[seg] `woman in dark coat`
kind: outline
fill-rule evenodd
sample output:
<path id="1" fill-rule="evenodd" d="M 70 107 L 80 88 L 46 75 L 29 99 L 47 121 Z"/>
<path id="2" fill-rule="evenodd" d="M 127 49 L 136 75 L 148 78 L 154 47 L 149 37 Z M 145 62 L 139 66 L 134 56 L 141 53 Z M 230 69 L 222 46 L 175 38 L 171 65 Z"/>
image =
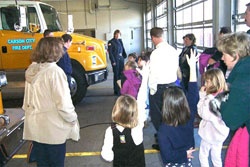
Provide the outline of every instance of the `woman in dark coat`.
<path id="1" fill-rule="evenodd" d="M 196 44 L 196 39 L 194 35 L 195 34 L 189 33 L 191 34 L 186 34 L 183 38 L 184 44 L 184 48 L 182 50 L 181 54 L 179 56 L 179 65 L 181 73 L 181 85 L 184 89 L 186 93 L 188 89 L 188 86 L 190 74 L 190 69 L 185 55 L 188 55 L 190 59 L 191 50 L 195 51 L 196 54 L 197 52 L 197 48 L 195 42 Z"/>
<path id="2" fill-rule="evenodd" d="M 124 48 L 122 40 L 120 38 L 121 34 L 120 30 L 115 30 L 114 32 L 114 36 L 108 43 L 108 49 L 109 57 L 112 67 L 114 75 L 113 78 L 113 84 L 114 94 L 116 95 L 120 95 L 120 89 L 117 83 L 117 80 L 120 80 L 121 78 L 124 67 L 124 59 L 127 58 L 127 55 Z"/>

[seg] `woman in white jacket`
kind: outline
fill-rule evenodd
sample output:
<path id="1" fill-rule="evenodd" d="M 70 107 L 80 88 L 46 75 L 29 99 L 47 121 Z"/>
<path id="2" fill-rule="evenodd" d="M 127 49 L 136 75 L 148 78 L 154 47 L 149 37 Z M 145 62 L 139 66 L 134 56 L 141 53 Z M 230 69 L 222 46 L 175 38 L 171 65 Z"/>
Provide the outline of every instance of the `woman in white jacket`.
<path id="1" fill-rule="evenodd" d="M 38 167 L 46 166 L 47 167 L 64 167 L 64 162 L 66 150 L 66 140 L 68 139 L 79 140 L 79 126 L 75 109 L 72 102 L 67 80 L 65 73 L 56 63 L 63 54 L 63 43 L 61 38 L 49 37 L 47 38 L 42 38 L 39 42 L 31 57 L 32 64 L 27 68 L 25 75 L 25 89 L 23 107 L 25 114 L 23 138 L 25 140 L 29 140 L 33 142 L 34 156 L 35 156 Z"/>
<path id="2" fill-rule="evenodd" d="M 210 69 L 206 71 L 204 77 L 205 85 L 201 87 L 200 93 L 200 99 L 198 103 L 198 114 L 202 119 L 200 123 L 198 133 L 201 138 L 201 142 L 200 146 L 199 157 L 201 167 L 209 167 L 208 157 L 211 150 L 211 159 L 214 167 L 222 167 L 221 152 L 222 146 L 229 133 L 229 128 L 225 124 L 221 117 L 221 114 L 217 115 L 211 112 L 209 108 L 209 102 L 219 93 L 227 90 L 227 86 L 223 72 L 219 69 Z"/>

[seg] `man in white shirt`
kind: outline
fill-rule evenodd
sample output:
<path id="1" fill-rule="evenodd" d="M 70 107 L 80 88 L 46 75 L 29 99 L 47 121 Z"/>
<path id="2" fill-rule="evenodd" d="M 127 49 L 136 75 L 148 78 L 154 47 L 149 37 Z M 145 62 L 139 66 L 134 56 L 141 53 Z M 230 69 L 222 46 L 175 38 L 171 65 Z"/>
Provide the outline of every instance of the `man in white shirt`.
<path id="1" fill-rule="evenodd" d="M 163 29 L 158 27 L 155 27 L 150 30 L 151 39 L 155 46 L 155 49 L 150 56 L 150 67 L 149 78 L 148 82 L 150 91 L 150 112 L 151 120 L 157 132 L 162 120 L 162 114 L 161 110 L 162 108 L 163 100 L 162 96 L 164 91 L 167 87 L 175 85 L 175 83 L 177 79 L 177 70 L 179 65 L 178 62 L 178 53 L 176 49 L 168 44 L 168 43 L 164 41 L 163 34 Z"/>

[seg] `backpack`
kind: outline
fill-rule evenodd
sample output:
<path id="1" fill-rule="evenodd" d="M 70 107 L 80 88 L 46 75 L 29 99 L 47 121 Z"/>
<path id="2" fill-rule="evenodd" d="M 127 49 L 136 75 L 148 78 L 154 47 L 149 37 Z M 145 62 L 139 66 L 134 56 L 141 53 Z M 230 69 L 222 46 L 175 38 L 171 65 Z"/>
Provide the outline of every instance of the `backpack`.
<path id="1" fill-rule="evenodd" d="M 200 54 L 199 59 L 199 71 L 201 75 L 208 69 L 211 68 L 218 68 L 220 64 L 220 62 L 218 61 L 215 63 L 211 65 L 208 64 L 208 62 L 209 58 L 213 56 L 217 50 L 214 46 L 213 48 L 208 48 L 206 49 Z"/>

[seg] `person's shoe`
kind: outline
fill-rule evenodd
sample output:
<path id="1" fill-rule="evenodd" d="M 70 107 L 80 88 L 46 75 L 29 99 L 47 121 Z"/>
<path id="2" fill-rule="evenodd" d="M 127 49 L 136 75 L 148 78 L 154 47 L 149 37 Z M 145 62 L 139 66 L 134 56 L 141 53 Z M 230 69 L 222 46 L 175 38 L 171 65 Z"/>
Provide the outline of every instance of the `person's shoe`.
<path id="1" fill-rule="evenodd" d="M 115 91 L 114 92 L 115 97 L 116 96 L 120 96 L 120 93 Z"/>
<path id="2" fill-rule="evenodd" d="M 158 143 L 158 137 L 157 133 L 154 134 L 155 140 L 155 142 Z"/>
<path id="3" fill-rule="evenodd" d="M 160 149 L 159 144 L 153 144 L 152 147 L 154 149 L 160 151 Z"/>

